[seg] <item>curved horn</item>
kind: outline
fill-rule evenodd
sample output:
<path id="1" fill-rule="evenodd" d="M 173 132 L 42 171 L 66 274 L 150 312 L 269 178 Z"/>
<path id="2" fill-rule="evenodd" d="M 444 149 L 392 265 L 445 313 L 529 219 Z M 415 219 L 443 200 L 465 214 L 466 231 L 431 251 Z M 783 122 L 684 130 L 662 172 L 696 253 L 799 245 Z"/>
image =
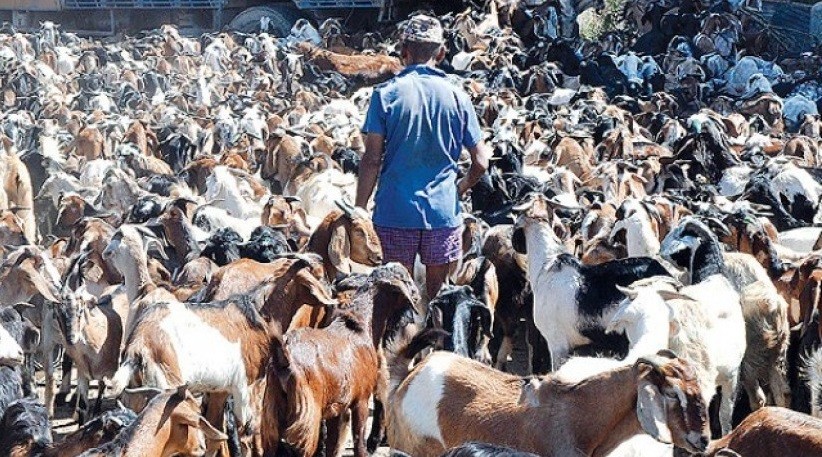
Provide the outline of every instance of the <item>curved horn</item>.
<path id="1" fill-rule="evenodd" d="M 657 370 L 661 369 L 665 365 L 668 363 L 668 359 L 658 355 L 649 355 L 647 356 L 641 357 L 636 360 L 635 365 L 646 364 Z"/>

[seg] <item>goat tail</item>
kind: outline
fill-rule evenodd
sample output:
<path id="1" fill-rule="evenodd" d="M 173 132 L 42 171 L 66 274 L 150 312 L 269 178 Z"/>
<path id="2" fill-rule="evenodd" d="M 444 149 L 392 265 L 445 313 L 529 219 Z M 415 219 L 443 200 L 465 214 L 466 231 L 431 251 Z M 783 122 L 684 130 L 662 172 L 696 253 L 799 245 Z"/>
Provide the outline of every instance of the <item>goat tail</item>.
<path id="1" fill-rule="evenodd" d="M 112 392 L 115 397 L 119 396 L 128 386 L 133 376 L 137 369 L 138 362 L 133 359 L 127 359 L 119 367 L 111 379 L 111 388 Z"/>
<path id="2" fill-rule="evenodd" d="M 394 340 L 387 343 L 386 352 L 386 358 L 389 375 L 389 381 L 388 398 L 393 397 L 400 384 L 405 380 L 411 370 L 410 366 L 411 362 L 418 354 L 441 338 L 447 337 L 449 333 L 441 329 L 425 329 L 414 335 L 402 333 Z"/>

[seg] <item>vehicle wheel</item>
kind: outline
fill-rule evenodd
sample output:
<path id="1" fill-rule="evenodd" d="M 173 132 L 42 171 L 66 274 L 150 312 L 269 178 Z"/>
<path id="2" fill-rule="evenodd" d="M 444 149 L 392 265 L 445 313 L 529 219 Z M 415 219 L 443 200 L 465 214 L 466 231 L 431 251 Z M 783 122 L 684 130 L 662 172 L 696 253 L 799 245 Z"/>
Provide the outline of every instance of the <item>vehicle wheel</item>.
<path id="1" fill-rule="evenodd" d="M 280 37 L 284 37 L 288 35 L 293 25 L 300 17 L 299 11 L 294 7 L 289 4 L 280 4 L 282 5 L 264 6 L 260 6 L 249 8 L 241 12 L 230 21 L 228 28 L 231 30 L 243 33 L 253 33 L 266 32 L 273 36 Z M 263 30 L 262 27 L 267 21 L 267 30 Z M 265 22 L 264 18 L 269 18 Z"/>

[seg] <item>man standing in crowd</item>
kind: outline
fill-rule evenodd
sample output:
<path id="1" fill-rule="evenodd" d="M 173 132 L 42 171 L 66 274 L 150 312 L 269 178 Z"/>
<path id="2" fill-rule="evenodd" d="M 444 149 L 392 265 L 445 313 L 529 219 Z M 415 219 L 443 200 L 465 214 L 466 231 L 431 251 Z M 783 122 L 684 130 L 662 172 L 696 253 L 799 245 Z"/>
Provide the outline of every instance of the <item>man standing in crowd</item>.
<path id="1" fill-rule="evenodd" d="M 434 297 L 462 255 L 462 221 L 460 199 L 480 178 L 488 168 L 489 152 L 482 140 L 482 132 L 470 97 L 459 87 L 453 84 L 436 66 L 445 56 L 442 26 L 436 18 L 418 14 L 407 21 L 401 36 L 401 56 L 406 67 L 397 77 L 375 88 L 363 130 L 366 134 L 365 151 L 360 167 L 356 205 L 365 209 L 376 185 L 375 205 L 373 221 L 382 245 L 386 262 L 399 262 L 412 272 L 416 254 L 427 269 L 427 291 L 429 297 Z M 464 147 L 471 155 L 471 166 L 466 176 L 458 180 L 458 160 Z"/>

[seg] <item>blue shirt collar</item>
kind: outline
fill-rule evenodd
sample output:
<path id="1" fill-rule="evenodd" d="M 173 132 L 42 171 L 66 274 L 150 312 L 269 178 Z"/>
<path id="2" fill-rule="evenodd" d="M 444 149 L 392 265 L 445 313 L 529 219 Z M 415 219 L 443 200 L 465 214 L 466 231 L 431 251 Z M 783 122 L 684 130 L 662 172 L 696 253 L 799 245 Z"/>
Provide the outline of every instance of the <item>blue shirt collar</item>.
<path id="1" fill-rule="evenodd" d="M 430 66 L 427 64 L 417 64 L 413 65 L 410 65 L 401 71 L 398 76 L 402 76 L 412 72 L 421 73 L 434 74 L 440 76 L 446 76 L 445 72 L 437 68 Z"/>

